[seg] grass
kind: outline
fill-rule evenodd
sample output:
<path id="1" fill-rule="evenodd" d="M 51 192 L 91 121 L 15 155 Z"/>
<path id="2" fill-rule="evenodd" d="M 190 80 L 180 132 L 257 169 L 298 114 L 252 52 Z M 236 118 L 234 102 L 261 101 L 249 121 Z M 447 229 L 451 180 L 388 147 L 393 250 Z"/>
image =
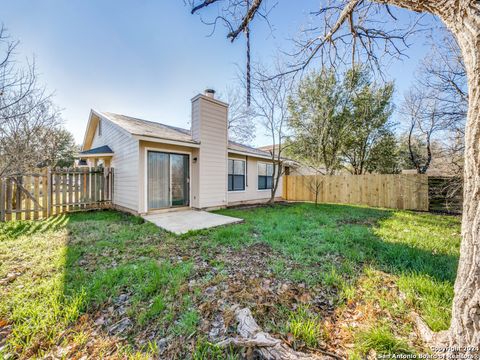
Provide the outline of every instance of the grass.
<path id="1" fill-rule="evenodd" d="M 361 354 L 366 354 L 373 349 L 377 354 L 382 355 L 394 354 L 398 355 L 405 354 L 412 354 L 413 352 L 406 342 L 397 338 L 386 325 L 381 325 L 372 327 L 367 330 L 360 332 L 357 337 L 356 350 Z"/>
<path id="2" fill-rule="evenodd" d="M 298 341 L 302 341 L 308 346 L 313 348 L 317 346 L 320 340 L 323 336 L 323 327 L 318 315 L 312 314 L 308 308 L 309 307 L 301 306 L 299 308 L 291 312 L 286 330 L 293 335 L 294 340 Z"/>
<path id="3" fill-rule="evenodd" d="M 233 349 L 228 349 L 225 351 L 217 345 L 207 341 L 203 339 L 199 339 L 195 347 L 194 351 L 192 355 L 192 360 L 237 360 L 241 358 L 235 353 Z"/>
<path id="4" fill-rule="evenodd" d="M 277 208 L 262 208 L 254 211 L 224 210 L 221 213 L 246 219 L 246 223 L 237 227 L 235 231 L 228 230 L 228 236 L 222 236 L 220 243 L 234 246 L 245 245 L 252 241 L 252 232 L 259 233 L 262 241 L 298 264 L 295 269 L 287 270 L 282 265 L 282 259 L 277 260 L 273 268 L 279 275 L 289 277 L 296 281 L 303 281 L 311 285 L 321 284 L 341 289 L 345 297 L 351 297 L 353 291 L 352 284 L 367 265 L 395 276 L 400 290 L 406 294 L 408 302 L 418 309 L 432 329 L 436 331 L 448 328 L 453 291 L 452 285 L 455 279 L 459 252 L 460 226 L 458 217 L 436 215 L 403 211 L 393 211 L 351 206 L 299 204 L 281 210 Z"/>
<path id="5" fill-rule="evenodd" d="M 291 335 L 296 346 L 312 348 L 339 341 L 354 344 L 349 356 L 362 358 L 372 350 L 382 353 L 421 351 L 422 344 L 410 338 L 414 327 L 408 313 L 415 309 L 435 331 L 448 328 L 459 249 L 460 222 L 457 217 L 339 205 L 294 204 L 296 205 L 222 210 L 218 213 L 244 218 L 245 223 L 176 236 L 165 232 L 139 218 L 112 211 L 91 212 L 57 216 L 44 221 L 19 221 L 0 224 L 0 325 L 4 320 L 11 326 L 5 346 L 0 345 L 0 357 L 39 358 L 60 350 L 68 357 L 81 357 L 140 358 L 157 357 L 205 359 L 237 358 L 237 354 L 219 349 L 208 339 L 211 324 L 219 312 L 228 320 L 228 306 L 237 303 L 251 308 L 260 326 L 286 340 Z M 284 293 L 277 290 L 283 286 L 288 287 Z"/>

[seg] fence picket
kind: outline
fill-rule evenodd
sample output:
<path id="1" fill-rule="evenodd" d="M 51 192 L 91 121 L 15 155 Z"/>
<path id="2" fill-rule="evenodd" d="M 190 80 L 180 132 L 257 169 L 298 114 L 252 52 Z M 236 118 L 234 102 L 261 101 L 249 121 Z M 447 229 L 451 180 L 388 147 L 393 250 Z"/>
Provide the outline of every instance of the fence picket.
<path id="1" fill-rule="evenodd" d="M 68 184 L 67 183 L 68 178 L 67 174 L 63 173 L 61 175 L 62 182 L 61 183 L 62 187 L 61 192 L 62 190 L 62 213 L 67 212 L 68 210 L 68 205 L 67 188 Z"/>
<path id="2" fill-rule="evenodd" d="M 15 214 L 16 220 L 22 220 L 22 215 L 21 211 L 22 205 L 22 196 L 21 189 L 19 186 L 22 182 L 22 177 L 18 176 L 16 177 L 15 190 Z"/>
<path id="3" fill-rule="evenodd" d="M 320 202 L 341 203 L 360 204 L 369 206 L 427 211 L 429 206 L 428 195 L 428 181 L 427 175 L 390 175 L 369 174 L 365 175 L 342 175 L 320 176 L 322 184 L 319 188 L 318 198 Z M 314 180 L 315 175 L 298 176 L 294 175 L 286 175 L 283 180 L 287 184 L 284 188 L 284 199 L 295 201 L 313 201 L 315 197 L 315 191 L 311 185 Z"/>
<path id="4" fill-rule="evenodd" d="M 0 178 L 0 221 L 40 219 L 66 212 L 89 208 L 103 208 L 112 206 L 114 173 L 113 168 L 55 169 L 48 168 L 34 174 L 25 174 L 12 177 Z"/>
<path id="5" fill-rule="evenodd" d="M 60 192 L 61 188 L 61 180 L 60 175 L 59 173 L 55 173 L 54 178 L 55 179 L 53 184 L 51 185 L 54 185 L 55 194 L 54 207 L 55 211 L 55 215 L 58 215 L 61 211 L 61 206 L 60 208 L 61 202 L 61 196 Z"/>
<path id="6" fill-rule="evenodd" d="M 73 203 L 74 203 L 73 210 L 78 210 L 78 181 L 78 172 L 74 172 L 72 175 L 72 179 Z"/>
<path id="7" fill-rule="evenodd" d="M 73 208 L 73 178 L 72 173 L 69 173 L 65 176 L 67 176 L 68 186 L 67 184 L 68 196 L 68 209 L 66 210 L 71 211 Z"/>
<path id="8" fill-rule="evenodd" d="M 33 177 L 34 181 L 34 197 L 37 199 L 38 203 L 34 203 L 34 208 L 33 219 L 36 220 L 39 218 L 39 208 L 38 204 L 40 203 L 39 188 L 39 176 L 35 176 Z"/>
<path id="9" fill-rule="evenodd" d="M 86 177 L 85 172 L 83 169 L 80 173 L 80 182 L 79 187 L 80 185 L 79 193 L 79 197 L 80 207 L 81 209 L 85 208 L 85 204 L 84 206 L 85 200 L 85 195 L 86 191 L 85 178 Z"/>
<path id="10" fill-rule="evenodd" d="M 5 221 L 6 201 L 6 180 L 1 178 L 0 179 L 0 221 Z"/>
<path id="11" fill-rule="evenodd" d="M 87 173 L 86 174 L 86 208 L 89 208 L 91 201 L 91 173 L 89 172 Z"/>
<path id="12" fill-rule="evenodd" d="M 53 199 L 52 190 L 52 175 L 51 170 L 49 167 L 46 172 L 44 189 L 45 193 L 46 205 L 46 211 L 44 211 L 44 216 L 46 212 L 46 217 L 48 217 L 52 215 L 52 197 Z"/>
<path id="13" fill-rule="evenodd" d="M 31 216 L 31 212 L 30 214 L 31 208 L 31 201 L 29 197 L 25 196 L 25 220 L 30 220 Z M 31 176 L 25 176 L 23 180 L 24 185 L 23 185 L 25 190 L 31 192 Z"/>

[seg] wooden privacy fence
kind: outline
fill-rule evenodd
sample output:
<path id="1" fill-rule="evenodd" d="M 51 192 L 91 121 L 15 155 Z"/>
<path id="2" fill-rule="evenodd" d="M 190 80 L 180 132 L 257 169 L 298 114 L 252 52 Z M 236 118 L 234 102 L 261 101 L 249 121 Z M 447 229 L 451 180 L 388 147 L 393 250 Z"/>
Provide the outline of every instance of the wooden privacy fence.
<path id="1" fill-rule="evenodd" d="M 388 175 L 371 174 L 367 175 L 343 175 L 321 176 L 310 175 L 300 176 L 285 176 L 283 183 L 283 198 L 292 201 L 315 201 L 316 196 L 318 202 L 327 203 L 335 203 L 356 204 L 397 209 L 405 209 L 425 211 L 429 211 L 428 180 L 428 176 L 416 174 Z"/>
<path id="2" fill-rule="evenodd" d="M 66 212 L 87 209 L 104 208 L 111 205 L 113 197 L 113 168 L 83 168 L 61 169 L 45 169 L 38 173 L 17 175 L 0 178 L 0 221 L 40 219 Z"/>

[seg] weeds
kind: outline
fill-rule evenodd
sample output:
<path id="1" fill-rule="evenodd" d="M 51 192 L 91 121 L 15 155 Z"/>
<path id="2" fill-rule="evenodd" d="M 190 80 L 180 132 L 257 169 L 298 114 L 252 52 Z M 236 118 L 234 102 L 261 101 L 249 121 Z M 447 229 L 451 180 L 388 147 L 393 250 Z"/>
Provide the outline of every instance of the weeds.
<path id="1" fill-rule="evenodd" d="M 362 355 L 366 355 L 371 349 L 375 350 L 378 355 L 387 355 L 394 354 L 398 355 L 403 354 L 412 354 L 413 352 L 405 341 L 398 339 L 392 332 L 388 326 L 384 325 L 374 325 L 370 329 L 360 332 L 356 337 L 356 351 L 360 352 Z"/>
<path id="2" fill-rule="evenodd" d="M 293 335 L 295 341 L 302 341 L 309 347 L 316 347 L 323 336 L 323 327 L 319 317 L 311 313 L 308 307 L 304 306 L 301 306 L 290 314 L 286 330 Z"/>

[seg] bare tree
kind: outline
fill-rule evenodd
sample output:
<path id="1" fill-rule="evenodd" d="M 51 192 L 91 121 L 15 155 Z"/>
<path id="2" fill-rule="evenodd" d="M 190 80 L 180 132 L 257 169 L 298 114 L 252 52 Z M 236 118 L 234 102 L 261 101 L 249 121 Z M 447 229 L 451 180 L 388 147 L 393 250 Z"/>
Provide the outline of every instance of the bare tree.
<path id="1" fill-rule="evenodd" d="M 406 119 L 408 124 L 407 137 L 407 142 L 410 159 L 411 162 L 419 174 L 425 174 L 429 168 L 432 161 L 432 146 L 435 134 L 445 129 L 446 124 L 444 118 L 440 112 L 438 99 L 428 93 L 426 88 L 418 88 L 414 87 L 405 95 L 401 112 Z"/>
<path id="2" fill-rule="evenodd" d="M 480 245 L 480 153 L 480 61 L 480 4 L 478 0 L 338 0 L 322 7 L 315 12 L 324 19 L 305 40 L 295 54 L 298 61 L 289 71 L 294 72 L 304 69 L 316 58 L 344 59 L 339 51 L 339 47 L 351 47 L 352 64 L 357 57 L 365 58 L 371 62 L 379 64 L 382 55 L 387 54 L 398 56 L 402 54 L 402 45 L 408 45 L 406 40 L 413 31 L 413 27 L 400 25 L 390 6 L 396 6 L 415 12 L 435 15 L 442 21 L 457 40 L 464 61 L 468 82 L 468 113 L 465 134 L 464 198 L 461 253 L 455 286 L 455 292 L 451 325 L 449 331 L 441 336 L 436 336 L 436 341 L 454 345 L 446 349 L 451 353 L 456 353 L 458 348 L 474 347 L 473 353 L 478 355 L 480 340 L 480 263 L 477 258 Z M 240 19 L 223 14 L 216 18 L 225 20 L 229 27 L 228 38 L 234 40 L 255 17 L 261 7 L 268 0 L 255 0 Z M 221 3 L 224 9 L 234 8 L 234 0 L 202 0 L 198 2 L 194 1 L 193 13 L 212 3 Z M 380 21 L 379 14 L 389 17 L 391 21 Z"/>
<path id="3" fill-rule="evenodd" d="M 312 176 L 309 176 L 308 181 L 308 187 L 312 193 L 313 193 L 315 198 L 314 202 L 317 207 L 318 203 L 318 199 L 321 191 L 322 184 L 324 179 L 322 175 L 318 173 L 314 173 L 316 174 Z"/>
<path id="4" fill-rule="evenodd" d="M 412 87 L 405 96 L 401 112 L 402 112 L 408 124 L 407 137 L 411 163 L 416 169 L 418 173 L 425 173 L 436 158 L 442 157 L 445 166 L 450 165 L 448 173 L 460 176 L 463 170 L 461 159 L 464 149 L 462 140 L 468 105 L 468 96 L 466 86 L 466 73 L 457 43 L 451 34 L 445 32 L 440 43 L 433 45 L 432 50 L 423 61 L 417 73 L 418 84 Z M 435 151 L 431 148 L 434 143 L 437 145 Z"/>
<path id="5" fill-rule="evenodd" d="M 53 140 L 58 133 L 61 122 L 60 113 L 53 103 L 50 95 L 46 94 L 44 88 L 39 85 L 36 70 L 34 64 L 28 64 L 24 67 L 15 57 L 15 51 L 19 42 L 12 41 L 3 26 L 0 30 L 0 55 L 4 59 L 0 61 L 0 176 L 29 171 L 42 164 L 52 164 L 52 154 L 57 157 Z"/>
<path id="6" fill-rule="evenodd" d="M 456 40 L 452 34 L 442 27 L 440 30 L 440 36 L 441 40 L 432 44 L 432 49 L 422 62 L 418 79 L 421 85 L 426 88 L 434 90 L 435 98 L 439 103 L 441 112 L 450 118 L 450 122 L 454 125 L 456 130 L 464 131 L 468 108 L 468 98 L 467 79 L 465 67 L 462 57 L 461 51 Z"/>
<path id="7" fill-rule="evenodd" d="M 452 34 L 443 29 L 440 33 L 441 41 L 433 44 L 431 52 L 426 57 L 421 65 L 418 78 L 420 85 L 424 90 L 429 89 L 426 93 L 430 95 L 429 101 L 437 103 L 437 112 L 442 118 L 445 126 L 441 137 L 443 148 L 452 160 L 452 169 L 460 165 L 455 159 L 462 158 L 464 150 L 464 144 L 463 140 L 468 108 L 468 95 L 466 71 L 459 46 Z M 456 173 L 459 177 L 463 171 L 463 166 L 459 166 Z"/>
<path id="8" fill-rule="evenodd" d="M 456 203 L 463 189 L 464 156 L 465 146 L 465 124 L 467 116 L 468 102 L 467 76 L 460 48 L 454 36 L 445 29 L 441 29 L 440 37 L 441 41 L 433 42 L 432 49 L 423 62 L 420 72 L 419 80 L 422 86 L 429 89 L 434 89 L 439 107 L 438 111 L 448 120 L 448 126 L 436 140 L 441 143 L 441 151 L 433 154 L 442 159 L 443 168 L 449 176 L 444 182 L 444 186 L 438 189 L 445 195 L 446 206 L 450 202 Z"/>
<path id="9" fill-rule="evenodd" d="M 35 102 L 35 97 L 30 101 L 28 96 L 16 105 L 11 107 L 0 128 L 0 175 L 8 175 L 16 173 L 22 173 L 30 171 L 40 166 L 53 165 L 57 148 L 52 140 L 56 138 L 56 133 L 61 121 L 58 113 L 49 101 L 44 101 L 31 108 L 31 101 Z M 23 108 L 29 108 L 23 113 Z M 6 114 L 5 110 L 2 114 Z"/>
<path id="10" fill-rule="evenodd" d="M 273 166 L 273 174 L 271 192 L 270 203 L 274 202 L 280 179 L 284 171 L 283 162 L 283 153 L 286 147 L 288 114 L 288 99 L 293 87 L 293 78 L 290 76 L 269 77 L 268 72 L 259 65 L 255 71 L 256 76 L 253 78 L 252 87 L 253 92 L 252 101 L 252 106 L 255 117 L 259 119 L 262 125 L 266 131 L 266 135 L 270 137 L 271 143 L 270 155 Z"/>
<path id="11" fill-rule="evenodd" d="M 37 78 L 34 63 L 30 64 L 25 68 L 20 67 L 15 58 L 15 52 L 19 43 L 11 39 L 3 24 L 0 28 L 0 108 L 0 126 L 3 126 L 5 122 L 13 116 L 22 115 L 32 110 L 38 103 L 30 101 L 34 94 L 38 94 L 38 89 L 35 87 Z M 25 100 L 24 104 L 19 103 Z M 15 107 L 16 111 L 11 110 Z"/>
<path id="12" fill-rule="evenodd" d="M 225 101 L 229 104 L 228 127 L 229 138 L 243 144 L 251 144 L 255 137 L 255 123 L 253 120 L 253 116 L 252 111 L 246 102 L 241 87 L 227 89 L 225 97 Z M 221 94 L 219 98 L 222 98 Z"/>

